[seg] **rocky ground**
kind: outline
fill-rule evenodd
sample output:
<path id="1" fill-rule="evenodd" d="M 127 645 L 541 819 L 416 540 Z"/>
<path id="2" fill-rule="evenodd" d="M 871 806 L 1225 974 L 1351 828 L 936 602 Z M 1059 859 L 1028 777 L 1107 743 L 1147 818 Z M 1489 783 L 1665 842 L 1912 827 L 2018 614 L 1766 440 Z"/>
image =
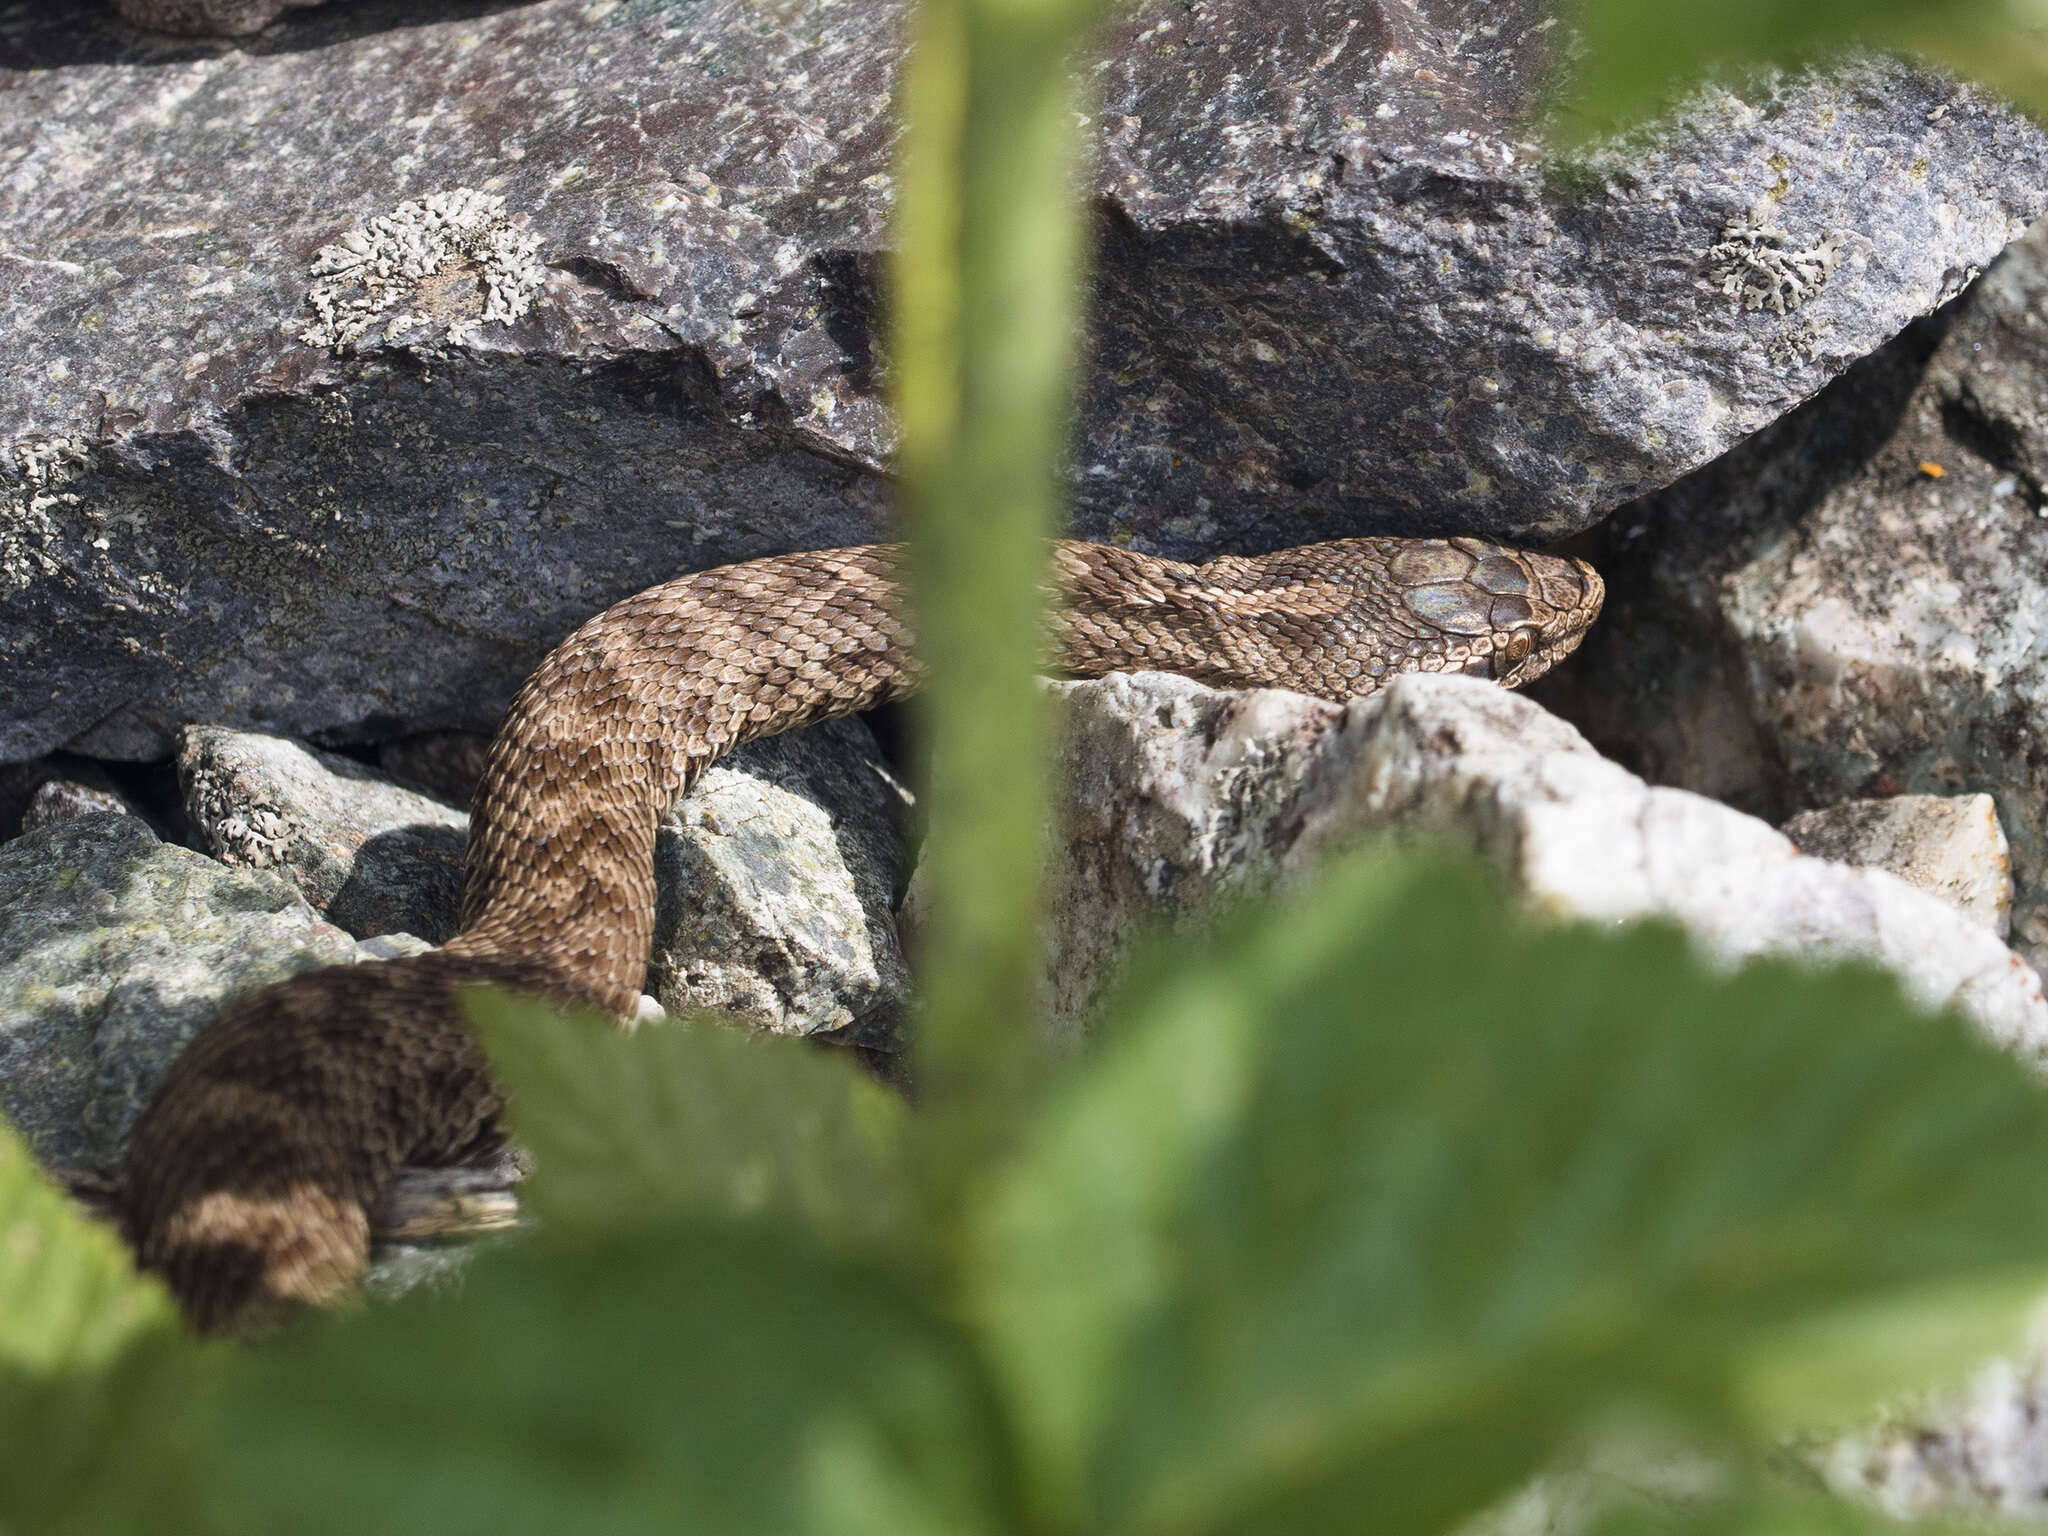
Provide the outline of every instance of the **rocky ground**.
<path id="1" fill-rule="evenodd" d="M 1077 532 L 1182 557 L 1369 532 L 1474 531 L 1571 543 L 1606 572 L 1610 607 L 1582 654 L 1523 699 L 1466 679 L 1412 677 L 1349 707 L 1144 673 L 1062 685 L 1061 807 L 1041 992 L 1050 1029 L 1079 1037 L 1139 931 L 1299 877 L 1325 850 L 1386 834 L 1470 848 L 1536 911 L 1605 920 L 1664 915 L 1725 964 L 1770 951 L 1874 960 L 2034 1065 L 2048 1067 L 2048 755 L 2037 726 L 2047 694 L 2048 236 L 2019 236 L 2048 206 L 2048 135 L 1969 89 L 1887 59 L 1697 94 L 1632 141 L 1564 160 L 1536 147 L 1536 91 L 1561 46 L 1551 0 L 1302 6 L 1156 0 L 1100 39 L 1093 192 L 1101 240 L 1073 483 Z M 489 726 L 544 649 L 592 611 L 680 570 L 885 534 L 890 446 L 878 315 L 901 13 L 896 5 L 338 0 L 126 0 L 101 14 L 0 4 L 0 1107 L 53 1166 L 105 1175 L 158 1075 L 225 995 L 304 967 L 371 959 L 453 933 L 467 798 Z M 884 1069 L 900 1049 L 918 901 L 912 819 L 890 724 L 845 720 L 755 746 L 717 767 L 663 827 L 651 1008 L 720 1008 L 763 1029 L 850 1043 Z M 1984 1377 L 1968 1400 L 1827 1448 L 1822 1470 L 1910 1510 L 1959 1493 L 2000 1509 L 2043 1505 L 2042 1365 L 2018 1361 Z"/>

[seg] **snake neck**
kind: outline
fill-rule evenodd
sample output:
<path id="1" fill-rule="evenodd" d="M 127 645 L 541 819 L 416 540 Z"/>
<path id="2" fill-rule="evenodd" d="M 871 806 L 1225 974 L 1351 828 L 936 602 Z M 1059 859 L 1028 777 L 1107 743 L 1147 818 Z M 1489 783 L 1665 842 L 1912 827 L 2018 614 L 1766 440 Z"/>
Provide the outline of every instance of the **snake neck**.
<path id="1" fill-rule="evenodd" d="M 550 977 L 550 988 L 580 996 L 620 1018 L 632 1015 L 646 980 L 656 905 L 654 858 L 657 831 L 670 806 L 724 753 L 750 740 L 874 706 L 905 692 L 916 678 L 891 545 L 790 555 L 774 562 L 696 573 L 640 593 L 588 622 L 550 655 L 518 694 L 492 748 L 472 809 L 461 931 L 447 948 L 459 954 L 536 966 Z"/>

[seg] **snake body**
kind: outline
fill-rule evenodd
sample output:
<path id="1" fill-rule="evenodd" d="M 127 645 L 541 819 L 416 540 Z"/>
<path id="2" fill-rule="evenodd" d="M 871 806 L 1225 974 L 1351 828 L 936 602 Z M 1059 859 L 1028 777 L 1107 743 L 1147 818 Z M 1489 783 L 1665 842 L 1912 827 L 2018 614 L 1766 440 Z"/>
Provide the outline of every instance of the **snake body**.
<path id="1" fill-rule="evenodd" d="M 136 1126 L 122 1183 L 121 1220 L 143 1266 L 162 1275 L 200 1330 L 244 1327 L 348 1290 L 367 1262 L 370 1211 L 403 1165 L 460 1163 L 496 1144 L 501 1100 L 457 1005 L 463 988 L 490 984 L 629 1017 L 639 998 L 653 938 L 655 831 L 670 806 L 723 753 L 748 740 L 877 705 L 908 692 L 919 676 L 898 585 L 899 546 L 874 546 L 787 555 L 689 575 L 633 596 L 586 623 L 547 657 L 518 694 L 493 744 L 473 805 L 460 933 L 438 952 L 302 974 L 234 1001 L 183 1052 Z M 1103 545 L 1063 542 L 1052 547 L 1052 661 L 1072 676 L 1151 667 L 1223 687 L 1273 686 L 1339 699 L 1367 695 L 1401 672 L 1464 672 L 1518 687 L 1575 648 L 1604 596 L 1600 578 L 1585 563 L 1476 541 L 1363 538 L 1186 565 Z"/>

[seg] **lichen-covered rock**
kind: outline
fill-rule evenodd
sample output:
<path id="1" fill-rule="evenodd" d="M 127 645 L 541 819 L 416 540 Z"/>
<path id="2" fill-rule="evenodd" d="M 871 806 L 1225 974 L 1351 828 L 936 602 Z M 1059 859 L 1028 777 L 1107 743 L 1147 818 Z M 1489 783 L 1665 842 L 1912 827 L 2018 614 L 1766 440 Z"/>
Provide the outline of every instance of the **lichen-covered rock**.
<path id="1" fill-rule="evenodd" d="M 349 936 L 320 920 L 283 879 L 271 873 L 228 869 L 196 852 L 161 843 L 138 817 L 96 814 L 56 823 L 0 846 L 0 1106 L 45 1162 L 107 1172 L 117 1167 L 130 1125 L 178 1051 L 230 995 L 309 968 L 353 959 Z"/>
<path id="2" fill-rule="evenodd" d="M 1991 795 L 1974 794 L 1952 796 L 1902 795 L 1884 799 L 1850 800 L 1798 814 L 1781 828 L 1803 852 L 1836 862 L 1887 870 L 1909 884 L 1943 898 L 2002 938 L 2008 934 L 2013 890 L 2010 851 Z"/>
<path id="3" fill-rule="evenodd" d="M 454 935 L 459 912 L 467 813 L 397 785 L 358 761 L 283 738 L 211 727 L 188 727 L 181 736 L 176 766 L 188 816 L 209 851 L 230 867 L 278 870 L 317 912 L 358 938 L 404 932 L 437 944 Z"/>
<path id="4" fill-rule="evenodd" d="M 185 719 L 341 742 L 445 725 L 485 729 L 547 644 L 653 575 L 887 534 L 889 450 L 879 326 L 902 5 L 710 0 L 686 8 L 556 0 L 425 17 L 393 0 L 356 0 L 279 19 L 290 46 L 168 45 L 65 7 L 16 7 L 1 18 L 0 206 L 0 762 L 70 744 L 101 757 L 155 757 Z M 1872 60 L 1693 99 L 1641 142 L 1556 166 L 1531 141 L 1538 86 L 1564 33 L 1555 0 L 1512 0 L 1475 25 L 1470 1 L 1145 0 L 1102 31 L 1091 122 L 1104 248 L 1077 432 L 1076 530 L 1181 555 L 1374 531 L 1563 532 L 1703 461 L 1764 423 L 1956 288 L 2044 205 L 2048 137 L 2002 107 L 1907 66 Z"/>
<path id="5" fill-rule="evenodd" d="M 711 1009 L 737 1014 L 777 1034 L 825 1035 L 885 1053 L 898 1048 L 911 983 L 892 914 L 909 869 L 905 827 L 909 798 L 887 770 L 867 726 L 849 718 L 754 743 L 714 765 L 662 825 L 655 856 L 660 900 L 649 990 L 672 1015 Z"/>
<path id="6" fill-rule="evenodd" d="M 1537 695 L 1584 725 L 1595 742 L 1654 780 L 1699 790 L 1773 817 L 1862 795 L 1991 793 L 2010 844 L 2016 889 L 2011 924 L 2016 945 L 2037 965 L 2048 963 L 2048 636 L 2048 347 L 2039 319 L 2048 305 L 2048 227 L 2024 238 L 1957 306 L 1908 333 L 1801 411 L 1705 471 L 1620 515 L 1603 535 L 1609 607 L 1570 669 L 1539 687 Z"/>
<path id="7" fill-rule="evenodd" d="M 1550 915 L 1608 921 L 1663 915 L 1683 925 L 1705 953 L 1726 964 L 1767 953 L 1871 961 L 1891 969 L 1923 1006 L 1956 1006 L 2029 1063 L 2048 1068 L 2048 1008 L 2036 973 L 1982 927 L 1945 902 L 1884 873 L 1804 857 L 1771 826 L 1693 793 L 1649 786 L 1593 751 L 1572 727 L 1525 699 L 1471 678 L 1400 677 L 1383 694 L 1344 707 L 1279 692 L 1226 693 L 1163 674 L 1142 674 L 1057 686 L 1073 726 L 1061 758 L 1066 835 L 1055 848 L 1045 990 L 1056 1029 L 1072 1031 L 1121 967 L 1130 934 L 1151 919 L 1197 916 L 1219 896 L 1303 878 L 1335 850 L 1374 835 L 1448 840 L 1487 859 L 1530 908 Z"/>

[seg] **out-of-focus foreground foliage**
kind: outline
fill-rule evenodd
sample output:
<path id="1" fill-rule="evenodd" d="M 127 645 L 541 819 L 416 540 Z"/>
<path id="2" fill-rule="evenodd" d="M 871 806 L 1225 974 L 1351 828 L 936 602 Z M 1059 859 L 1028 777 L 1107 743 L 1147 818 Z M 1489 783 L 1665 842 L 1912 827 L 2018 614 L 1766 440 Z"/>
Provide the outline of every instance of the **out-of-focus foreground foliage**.
<path id="1" fill-rule="evenodd" d="M 1794 63 L 1824 58 L 1847 43 L 1917 54 L 1994 89 L 2037 114 L 2048 113 L 2048 5 L 2041 0 L 1718 0 L 1704 5 L 1682 0 L 1572 0 L 1583 46 L 1569 93 L 1567 131 L 1589 132 L 1652 112 L 1678 84 L 1720 67 Z"/>
<path id="2" fill-rule="evenodd" d="M 1789 1500 L 1749 1471 L 1786 1428 L 1836 1422 L 2009 1344 L 2048 1277 L 2048 1227 L 2037 1211 L 2048 1124 L 2040 1086 L 1953 1021 L 1913 1011 L 1882 976 L 1767 966 L 1710 978 L 1670 930 L 1531 929 L 1464 868 L 1368 855 L 1276 908 L 1239 914 L 1199 948 L 1164 945 L 1139 967 L 1096 1050 L 1051 1075 L 997 1153 L 963 1153 L 952 1198 L 930 1199 L 914 1112 L 843 1059 L 702 1024 L 623 1035 L 531 1005 L 483 999 L 476 1010 L 539 1166 L 530 1188 L 537 1229 L 484 1255 L 461 1290 L 319 1321 L 255 1350 L 183 1346 L 154 1295 L 10 1153 L 0 1214 L 0 1350 L 10 1528 L 179 1531 L 1439 1532 L 1614 1426 L 1726 1455 L 1724 1529 L 1846 1528 L 1854 1512 Z"/>
<path id="3" fill-rule="evenodd" d="M 1530 928 L 1460 866 L 1365 855 L 1292 898 L 1150 954 L 1079 1061 L 1046 1061 L 1028 1019 L 1045 725 L 1029 677 L 1042 537 L 1054 523 L 1083 219 L 1068 198 L 1077 124 L 1062 57 L 1091 16 L 1080 0 L 926 0 L 910 72 L 895 362 L 929 660 L 933 925 L 917 1109 L 831 1056 L 684 1025 L 627 1036 L 510 1001 L 479 1000 L 478 1018 L 536 1159 L 533 1230 L 482 1255 L 461 1291 L 316 1321 L 262 1347 L 196 1346 L 118 1248 L 41 1181 L 16 1139 L 0 1134 L 0 1531 L 979 1532 L 1441 1532 L 1585 1445 L 1629 1439 L 1709 1452 L 1713 1497 L 1617 1510 L 1610 1525 L 1766 1533 L 1861 1531 L 1869 1518 L 1771 1475 L 1777 1436 L 1855 1417 L 1888 1393 L 1946 1380 L 2009 1343 L 2047 1280 L 2048 1100 L 2021 1070 L 1864 972 L 1705 974 L 1672 932 Z M 1640 106 L 1648 70 L 1816 45 L 1873 18 L 1992 22 L 1991 6 L 1664 5 L 1588 0 L 1584 96 L 1601 113 Z"/>

